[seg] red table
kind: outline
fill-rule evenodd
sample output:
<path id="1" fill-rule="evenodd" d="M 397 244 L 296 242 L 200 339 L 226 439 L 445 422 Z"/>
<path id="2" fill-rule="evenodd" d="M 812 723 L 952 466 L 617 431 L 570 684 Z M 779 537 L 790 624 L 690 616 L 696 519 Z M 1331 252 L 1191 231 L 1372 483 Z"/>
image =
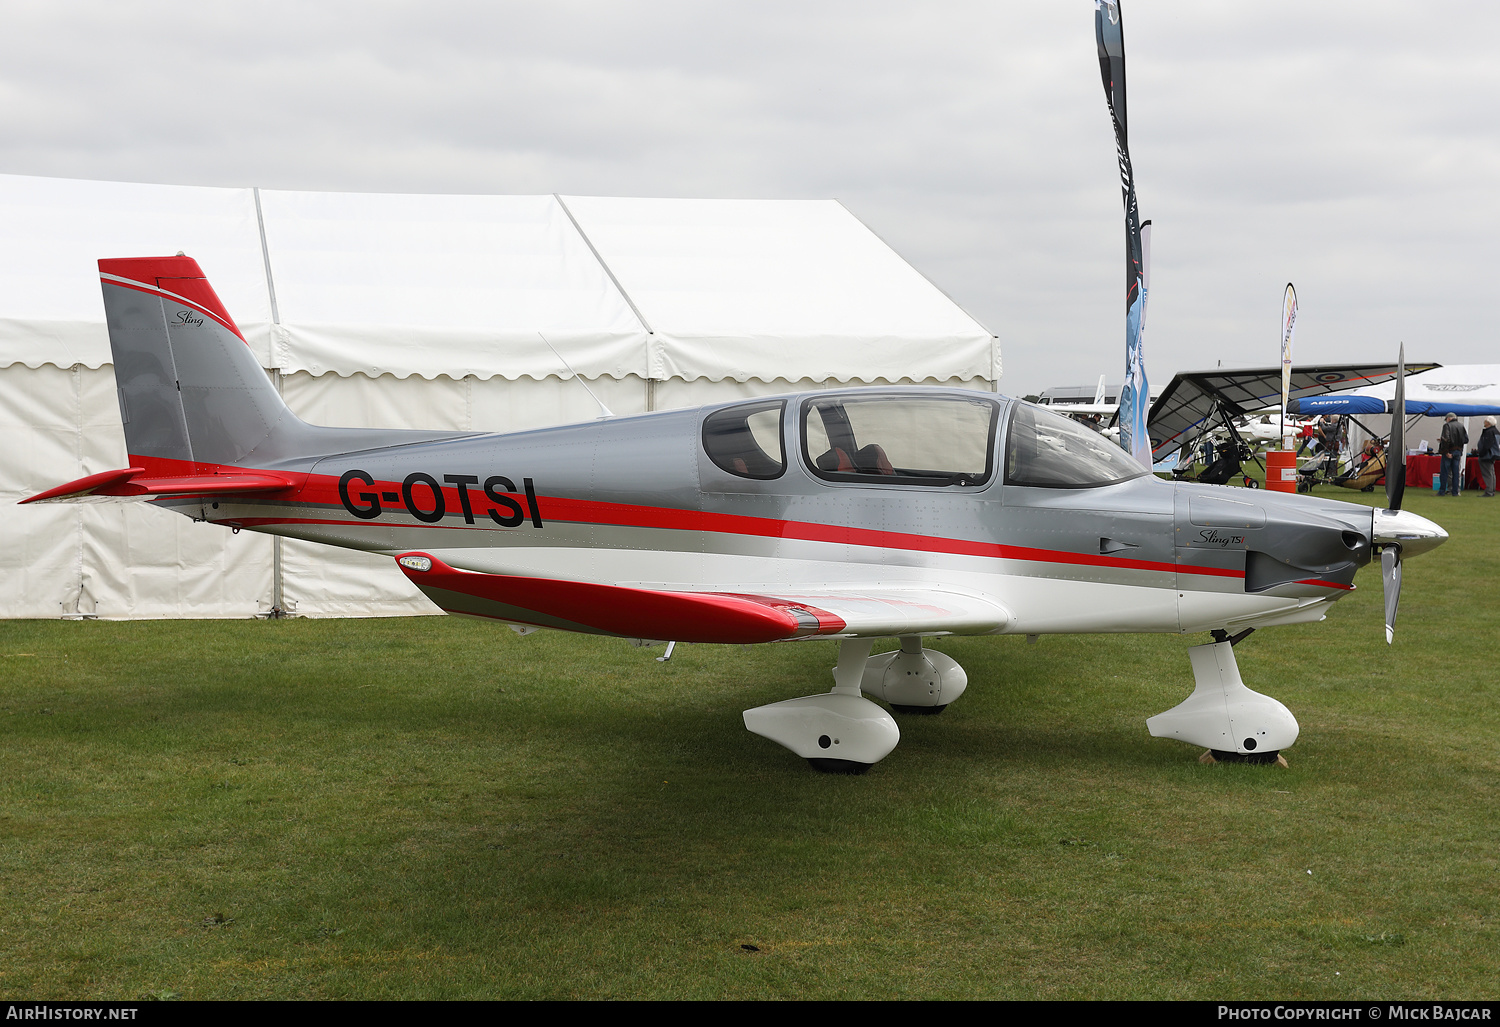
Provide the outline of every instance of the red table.
<path id="1" fill-rule="evenodd" d="M 1441 472 L 1441 457 L 1436 454 L 1409 455 L 1406 459 L 1406 485 L 1431 489 L 1432 477 Z M 1479 459 L 1470 457 L 1465 461 L 1463 489 L 1483 489 L 1479 473 Z"/>

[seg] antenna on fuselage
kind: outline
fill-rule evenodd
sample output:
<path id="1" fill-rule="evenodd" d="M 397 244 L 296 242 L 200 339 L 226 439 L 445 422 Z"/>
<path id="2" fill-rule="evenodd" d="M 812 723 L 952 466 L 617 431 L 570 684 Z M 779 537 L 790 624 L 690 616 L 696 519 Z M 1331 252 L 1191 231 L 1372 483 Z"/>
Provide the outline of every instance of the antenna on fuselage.
<path id="1" fill-rule="evenodd" d="M 538 331 L 538 335 L 556 357 L 560 360 L 567 370 L 579 383 L 598 406 L 601 412 L 600 418 L 610 418 L 616 416 L 592 390 L 584 379 L 542 332 Z"/>

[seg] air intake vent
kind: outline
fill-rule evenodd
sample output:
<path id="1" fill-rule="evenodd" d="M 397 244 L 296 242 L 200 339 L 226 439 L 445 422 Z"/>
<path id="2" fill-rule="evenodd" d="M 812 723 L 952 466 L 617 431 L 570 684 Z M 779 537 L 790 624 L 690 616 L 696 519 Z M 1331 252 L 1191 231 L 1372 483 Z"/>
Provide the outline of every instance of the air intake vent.
<path id="1" fill-rule="evenodd" d="M 1262 552 L 1251 551 L 1247 553 L 1246 565 L 1245 588 L 1248 593 L 1261 592 L 1277 586 L 1305 579 L 1311 576 L 1309 572 L 1278 560 Z"/>

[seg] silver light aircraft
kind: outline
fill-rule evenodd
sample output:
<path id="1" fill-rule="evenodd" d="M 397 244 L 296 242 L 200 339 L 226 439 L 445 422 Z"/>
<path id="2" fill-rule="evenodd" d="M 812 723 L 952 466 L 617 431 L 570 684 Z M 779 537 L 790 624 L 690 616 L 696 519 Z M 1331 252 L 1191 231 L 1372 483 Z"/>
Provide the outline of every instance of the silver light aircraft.
<path id="1" fill-rule="evenodd" d="M 305 424 L 286 408 L 194 259 L 179 257 L 102 259 L 99 266 L 130 466 L 61 485 L 22 502 L 144 500 L 199 520 L 388 555 L 441 609 L 510 623 L 632 638 L 724 643 L 838 639 L 833 690 L 744 711 L 745 726 L 829 771 L 861 772 L 890 753 L 901 736 L 896 721 L 872 696 L 902 714 L 940 711 L 967 688 L 963 668 L 923 640 L 946 635 L 1212 631 L 1213 641 L 1189 650 L 1197 687 L 1181 705 L 1147 720 L 1150 733 L 1205 747 L 1220 758 L 1271 762 L 1298 737 L 1297 721 L 1282 704 L 1243 685 L 1231 647 L 1254 628 L 1321 620 L 1376 552 L 1385 566 L 1387 640 L 1394 623 L 1402 560 L 1447 539 L 1438 525 L 1401 509 L 1398 486 L 1386 511 L 1315 498 L 1160 481 L 1094 431 L 1040 407 L 989 393 L 931 388 L 845 390 L 758 399 L 506 434 L 330 428 Z M 869 655 L 882 636 L 901 640 L 898 651 Z"/>

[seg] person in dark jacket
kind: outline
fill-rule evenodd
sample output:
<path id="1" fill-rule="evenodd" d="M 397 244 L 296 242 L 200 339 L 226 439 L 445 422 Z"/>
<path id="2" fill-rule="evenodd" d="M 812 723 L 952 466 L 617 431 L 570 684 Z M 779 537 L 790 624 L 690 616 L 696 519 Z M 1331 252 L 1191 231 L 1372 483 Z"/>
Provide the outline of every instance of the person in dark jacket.
<path id="1" fill-rule="evenodd" d="M 1451 412 L 1446 415 L 1439 441 L 1440 467 L 1440 484 L 1439 495 L 1447 495 L 1458 496 L 1461 485 L 1460 467 L 1465 448 L 1469 441 L 1466 429 L 1458 420 L 1456 414 Z"/>
<path id="2" fill-rule="evenodd" d="M 1495 460 L 1500 457 L 1500 432 L 1497 432 L 1495 416 L 1490 416 L 1485 418 L 1477 449 L 1483 486 L 1482 497 L 1494 497 L 1496 492 L 1495 484 Z"/>

